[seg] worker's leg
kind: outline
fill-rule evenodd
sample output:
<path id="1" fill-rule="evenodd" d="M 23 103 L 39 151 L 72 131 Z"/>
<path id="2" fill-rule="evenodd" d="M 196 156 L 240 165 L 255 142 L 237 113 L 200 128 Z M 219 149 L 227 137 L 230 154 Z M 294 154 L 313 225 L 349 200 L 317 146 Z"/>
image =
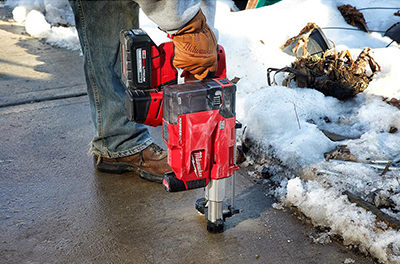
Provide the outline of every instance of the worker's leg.
<path id="1" fill-rule="evenodd" d="M 134 1 L 92 1 L 76 0 L 70 3 L 75 15 L 76 26 L 81 43 L 84 60 L 84 67 L 86 78 L 92 118 L 95 130 L 95 134 L 92 144 L 92 152 L 97 155 L 110 158 L 116 158 L 128 156 L 139 152 L 145 149 L 153 142 L 150 136 L 146 126 L 129 121 L 125 112 L 124 93 L 124 87 L 120 77 L 121 67 L 120 63 L 119 32 L 123 29 L 129 29 L 138 27 L 138 19 L 139 7 Z"/>

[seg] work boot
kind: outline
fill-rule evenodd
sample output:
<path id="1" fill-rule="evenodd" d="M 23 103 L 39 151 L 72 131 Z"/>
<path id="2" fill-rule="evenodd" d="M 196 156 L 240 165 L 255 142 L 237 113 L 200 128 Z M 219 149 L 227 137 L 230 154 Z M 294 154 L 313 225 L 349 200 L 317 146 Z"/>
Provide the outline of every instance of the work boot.
<path id="1" fill-rule="evenodd" d="M 118 158 L 108 158 L 102 157 L 98 155 L 94 155 L 94 160 L 95 168 L 100 171 L 104 172 L 121 174 L 127 172 L 137 172 L 141 178 L 154 182 L 161 183 L 163 178 L 164 174 L 171 171 L 171 169 L 167 162 L 167 155 L 165 151 L 160 147 L 153 143 L 151 145 L 139 153 L 129 156 Z"/>

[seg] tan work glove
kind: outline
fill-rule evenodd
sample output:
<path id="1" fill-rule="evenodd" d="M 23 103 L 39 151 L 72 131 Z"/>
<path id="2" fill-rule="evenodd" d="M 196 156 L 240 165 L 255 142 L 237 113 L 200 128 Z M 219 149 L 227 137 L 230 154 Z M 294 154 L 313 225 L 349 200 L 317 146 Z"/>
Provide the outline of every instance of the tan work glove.
<path id="1" fill-rule="evenodd" d="M 217 43 L 216 38 L 212 30 L 206 23 L 205 17 L 201 10 L 200 10 L 196 16 L 185 26 L 181 29 L 173 36 L 174 50 L 174 56 L 173 63 L 174 67 L 182 69 L 194 75 L 197 79 L 201 80 L 207 77 L 212 77 L 217 69 Z"/>

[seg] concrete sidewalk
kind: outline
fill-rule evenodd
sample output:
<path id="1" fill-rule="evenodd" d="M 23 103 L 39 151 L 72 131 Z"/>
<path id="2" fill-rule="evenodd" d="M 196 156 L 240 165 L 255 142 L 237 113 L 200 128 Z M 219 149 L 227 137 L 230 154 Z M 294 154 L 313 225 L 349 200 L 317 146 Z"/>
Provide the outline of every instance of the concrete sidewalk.
<path id="1" fill-rule="evenodd" d="M 0 52 L 0 154 L 0 263 L 271 263 L 276 264 L 344 263 L 346 259 L 353 259 L 357 263 L 374 263 L 371 259 L 362 257 L 336 242 L 323 245 L 314 244 L 309 235 L 319 235 L 311 226 L 302 222 L 292 212 L 275 210 L 271 206 L 274 200 L 266 195 L 268 187 L 253 182 L 242 169 L 239 173 L 237 186 L 237 205 L 245 211 L 227 220 L 227 230 L 221 234 L 208 234 L 205 219 L 194 210 L 194 201 L 203 195 L 202 190 L 170 194 L 164 191 L 161 185 L 145 181 L 133 174 L 115 175 L 94 171 L 91 157 L 87 155 L 88 145 L 92 137 L 93 125 L 90 119 L 88 102 L 85 93 L 85 84 L 82 67 L 82 58 L 78 53 L 51 47 L 27 36 L 23 28 L 11 22 L 0 21 L 0 38 L 2 48 Z M 161 130 L 157 128 L 150 131 L 161 145 Z"/>

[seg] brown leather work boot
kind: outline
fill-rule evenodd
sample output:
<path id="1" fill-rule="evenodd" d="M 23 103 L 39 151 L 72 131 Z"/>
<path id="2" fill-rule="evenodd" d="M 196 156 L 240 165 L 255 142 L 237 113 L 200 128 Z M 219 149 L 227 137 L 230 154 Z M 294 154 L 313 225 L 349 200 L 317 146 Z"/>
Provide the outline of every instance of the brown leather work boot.
<path id="1" fill-rule="evenodd" d="M 120 174 L 126 172 L 137 172 L 141 178 L 154 182 L 161 183 L 163 178 L 164 174 L 171 171 L 171 169 L 167 162 L 167 155 L 165 151 L 160 147 L 153 143 L 151 145 L 139 153 L 129 156 L 118 158 L 107 158 L 96 155 L 94 155 L 94 160 L 95 168 L 100 171 L 105 172 L 112 173 L 116 173 Z"/>

